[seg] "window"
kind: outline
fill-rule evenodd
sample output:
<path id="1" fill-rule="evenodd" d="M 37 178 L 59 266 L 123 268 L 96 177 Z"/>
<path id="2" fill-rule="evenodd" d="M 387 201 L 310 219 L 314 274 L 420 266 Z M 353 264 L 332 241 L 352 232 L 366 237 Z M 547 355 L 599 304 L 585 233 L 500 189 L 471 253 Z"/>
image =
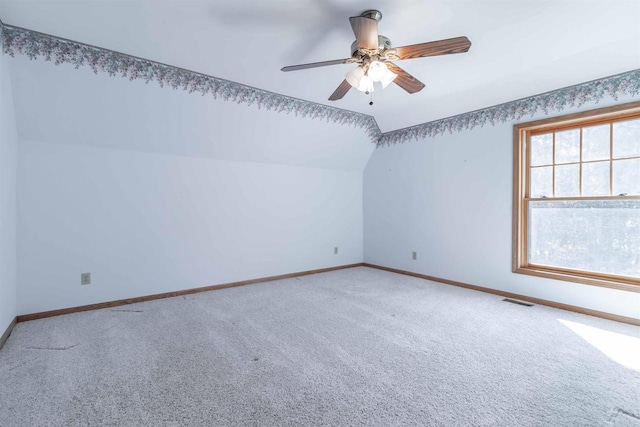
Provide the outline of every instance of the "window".
<path id="1" fill-rule="evenodd" d="M 513 268 L 514 272 L 640 292 L 640 101 L 628 104 L 550 119 L 516 125 L 514 129 L 514 225 Z"/>

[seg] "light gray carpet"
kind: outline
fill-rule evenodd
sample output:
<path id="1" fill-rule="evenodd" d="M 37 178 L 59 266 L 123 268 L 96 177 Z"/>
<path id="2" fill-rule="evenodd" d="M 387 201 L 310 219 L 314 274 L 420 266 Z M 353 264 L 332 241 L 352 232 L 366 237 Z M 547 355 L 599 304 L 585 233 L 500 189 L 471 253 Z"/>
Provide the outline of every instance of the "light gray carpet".
<path id="1" fill-rule="evenodd" d="M 632 346 L 639 337 L 640 328 L 540 306 L 525 307 L 503 302 L 500 297 L 362 267 L 346 270 L 57 317 L 18 324 L 0 354 L 0 426 L 67 425 L 359 425 L 640 426 L 640 373 L 612 359 L 572 329 L 613 336 Z"/>

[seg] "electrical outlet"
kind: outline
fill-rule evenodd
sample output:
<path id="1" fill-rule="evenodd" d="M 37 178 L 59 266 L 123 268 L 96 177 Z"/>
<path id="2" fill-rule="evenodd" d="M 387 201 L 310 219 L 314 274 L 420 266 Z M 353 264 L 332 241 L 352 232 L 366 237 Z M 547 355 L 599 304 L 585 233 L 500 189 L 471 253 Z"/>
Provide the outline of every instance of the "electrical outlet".
<path id="1" fill-rule="evenodd" d="M 418 252 L 414 251 L 412 253 L 412 258 L 413 260 L 417 260 L 417 253 Z"/>
<path id="2" fill-rule="evenodd" d="M 338 247 L 334 247 L 334 255 L 338 254 Z"/>
<path id="3" fill-rule="evenodd" d="M 91 273 L 81 273 L 81 285 L 87 285 L 91 284 Z"/>

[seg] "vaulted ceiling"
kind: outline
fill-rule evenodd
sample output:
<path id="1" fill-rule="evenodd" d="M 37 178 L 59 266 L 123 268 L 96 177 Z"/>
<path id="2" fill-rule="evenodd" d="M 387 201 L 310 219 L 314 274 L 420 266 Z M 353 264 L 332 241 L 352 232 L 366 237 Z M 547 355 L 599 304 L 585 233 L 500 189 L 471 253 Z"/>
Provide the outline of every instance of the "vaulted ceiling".
<path id="1" fill-rule="evenodd" d="M 636 0 L 496 1 L 490 0 L 468 1 L 299 0 L 191 1 L 135 0 L 119 1 L 0 0 L 0 18 L 6 23 L 192 70 L 285 95 L 372 115 L 383 132 L 442 118 L 638 68 L 640 64 L 640 3 Z M 354 65 L 338 65 L 287 73 L 279 71 L 283 66 L 349 57 L 354 38 L 348 19 L 368 9 L 379 9 L 383 15 L 378 30 L 398 46 L 466 35 L 473 43 L 468 53 L 401 61 L 402 67 L 427 85 L 421 92 L 409 95 L 396 85 L 374 91 L 372 107 L 368 96 L 353 89 L 341 100 L 333 102 L 326 100 Z"/>

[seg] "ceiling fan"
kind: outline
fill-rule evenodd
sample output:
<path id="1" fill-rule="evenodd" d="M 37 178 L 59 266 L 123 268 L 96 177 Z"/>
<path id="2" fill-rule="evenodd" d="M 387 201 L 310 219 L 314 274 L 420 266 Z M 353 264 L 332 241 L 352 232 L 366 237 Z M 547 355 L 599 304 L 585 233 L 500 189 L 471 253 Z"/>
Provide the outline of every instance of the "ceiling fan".
<path id="1" fill-rule="evenodd" d="M 374 89 L 373 82 L 380 82 L 384 90 L 392 81 L 410 94 L 420 91 L 425 85 L 391 61 L 467 52 L 472 44 L 466 36 L 393 48 L 390 39 L 378 34 L 378 23 L 382 18 L 382 13 L 374 9 L 362 12 L 361 16 L 349 18 L 356 39 L 351 46 L 351 58 L 296 65 L 282 68 L 284 72 L 341 64 L 359 64 L 357 68 L 347 73 L 345 79 L 328 99 L 332 101 L 342 99 L 352 86 L 367 94 L 372 93 Z"/>

